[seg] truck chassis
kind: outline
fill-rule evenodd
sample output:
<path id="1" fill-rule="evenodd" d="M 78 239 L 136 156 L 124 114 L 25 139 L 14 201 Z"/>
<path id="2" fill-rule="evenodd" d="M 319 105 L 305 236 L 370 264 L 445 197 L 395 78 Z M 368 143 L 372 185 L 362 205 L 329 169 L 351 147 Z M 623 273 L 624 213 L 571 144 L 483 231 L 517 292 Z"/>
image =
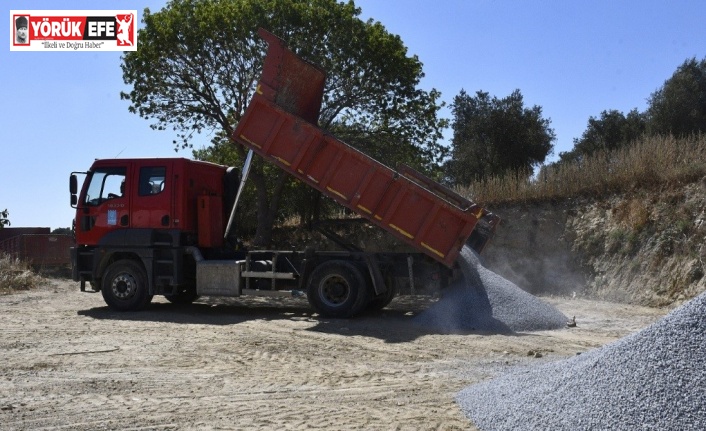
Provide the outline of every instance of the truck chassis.
<path id="1" fill-rule="evenodd" d="M 291 296 L 306 295 L 310 304 L 320 315 L 328 317 L 352 317 L 362 312 L 382 309 L 398 294 L 432 294 L 447 285 L 456 275 L 457 271 L 452 270 L 420 253 L 372 253 L 361 251 L 317 251 L 310 249 L 299 251 L 265 250 L 235 252 L 230 255 L 206 259 L 198 247 L 178 245 L 179 231 L 168 233 L 156 230 L 137 230 L 133 235 L 155 238 L 144 246 L 134 247 L 117 246 L 77 247 L 72 249 L 74 279 L 81 282 L 81 291 L 101 291 L 106 303 L 112 308 L 123 311 L 140 310 L 147 306 L 155 295 L 164 295 L 170 302 L 181 304 L 193 302 L 200 296 Z"/>

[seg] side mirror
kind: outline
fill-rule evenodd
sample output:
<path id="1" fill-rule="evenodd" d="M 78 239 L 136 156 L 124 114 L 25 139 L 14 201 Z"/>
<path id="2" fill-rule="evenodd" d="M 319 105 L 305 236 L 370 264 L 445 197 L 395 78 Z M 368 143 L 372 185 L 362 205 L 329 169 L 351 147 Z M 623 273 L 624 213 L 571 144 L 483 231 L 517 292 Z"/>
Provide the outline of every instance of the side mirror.
<path id="1" fill-rule="evenodd" d="M 69 185 L 71 197 L 70 200 L 70 205 L 73 209 L 77 206 L 78 200 L 77 194 L 78 188 L 77 176 L 73 173 L 70 177 L 70 185 Z"/>
<path id="2" fill-rule="evenodd" d="M 77 193 L 78 185 L 77 178 L 75 174 L 72 174 L 70 177 L 70 194 L 72 195 L 76 195 Z"/>

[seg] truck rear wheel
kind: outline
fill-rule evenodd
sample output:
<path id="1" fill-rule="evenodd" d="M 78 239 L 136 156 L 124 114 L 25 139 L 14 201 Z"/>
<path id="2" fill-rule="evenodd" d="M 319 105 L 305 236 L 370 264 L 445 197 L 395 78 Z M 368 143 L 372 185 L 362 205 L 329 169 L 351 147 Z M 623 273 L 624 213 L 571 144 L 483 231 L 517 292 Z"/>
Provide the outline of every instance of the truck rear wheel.
<path id="1" fill-rule="evenodd" d="M 176 294 L 168 294 L 164 295 L 166 299 L 170 302 L 174 304 L 181 305 L 187 305 L 193 303 L 199 296 L 197 292 L 195 287 L 190 286 L 185 288 L 180 289 Z"/>
<path id="2" fill-rule="evenodd" d="M 111 264 L 108 268 L 103 279 L 102 287 L 101 291 L 104 299 L 110 308 L 120 311 L 136 311 L 142 309 L 148 305 L 153 297 L 148 293 L 147 278 L 146 272 L 140 264 L 131 260 L 120 260 Z"/>
<path id="3" fill-rule="evenodd" d="M 397 293 L 397 288 L 390 281 L 387 285 L 387 290 L 382 294 L 371 299 L 367 306 L 366 305 L 366 310 L 372 312 L 376 312 L 381 310 L 388 305 L 389 305 L 396 295 Z"/>
<path id="4" fill-rule="evenodd" d="M 356 315 L 363 309 L 367 302 L 367 287 L 363 276 L 358 268 L 346 261 L 329 261 L 321 264 L 312 273 L 307 290 L 307 295 L 309 302 L 318 313 L 325 317 L 347 318 Z"/>

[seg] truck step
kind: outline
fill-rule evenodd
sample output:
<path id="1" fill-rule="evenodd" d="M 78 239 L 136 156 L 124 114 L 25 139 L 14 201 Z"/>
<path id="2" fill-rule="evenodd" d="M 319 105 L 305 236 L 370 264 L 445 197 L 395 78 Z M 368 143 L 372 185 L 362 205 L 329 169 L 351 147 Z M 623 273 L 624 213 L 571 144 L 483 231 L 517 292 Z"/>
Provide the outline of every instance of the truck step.
<path id="1" fill-rule="evenodd" d="M 247 271 L 243 271 L 241 275 L 245 278 L 257 278 L 280 279 L 284 279 L 291 280 L 295 279 L 295 274 L 291 273 L 281 272 L 273 272 Z"/>
<path id="2" fill-rule="evenodd" d="M 296 291 L 284 290 L 268 290 L 246 289 L 242 289 L 242 295 L 253 296 L 281 297 L 294 297 L 301 296 L 301 292 Z"/>

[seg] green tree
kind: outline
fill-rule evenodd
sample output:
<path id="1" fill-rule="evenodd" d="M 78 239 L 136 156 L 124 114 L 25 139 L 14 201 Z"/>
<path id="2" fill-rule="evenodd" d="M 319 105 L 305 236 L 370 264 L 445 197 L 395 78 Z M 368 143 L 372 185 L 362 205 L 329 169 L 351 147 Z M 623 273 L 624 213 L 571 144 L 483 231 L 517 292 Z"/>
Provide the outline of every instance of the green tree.
<path id="1" fill-rule="evenodd" d="M 7 225 L 8 226 L 11 224 L 8 217 L 9 217 L 9 211 L 6 209 L 2 211 L 0 211 L 0 229 L 1 229 Z"/>
<path id="2" fill-rule="evenodd" d="M 452 106 L 453 120 L 452 156 L 447 165 L 450 181 L 455 184 L 467 184 L 475 180 L 504 173 L 510 170 L 520 173 L 530 173 L 537 164 L 542 163 L 552 150 L 556 133 L 549 127 L 551 120 L 542 117 L 542 108 L 536 105 L 530 108 L 524 107 L 523 96 L 518 89 L 505 98 L 490 97 L 487 92 L 478 91 L 475 96 L 470 96 L 463 90 L 454 99 Z"/>
<path id="3" fill-rule="evenodd" d="M 600 151 L 608 151 L 617 149 L 630 144 L 644 135 L 646 130 L 646 122 L 644 114 L 639 113 L 637 109 L 633 109 L 626 115 L 617 110 L 601 111 L 600 118 L 590 117 L 586 129 L 579 139 L 574 138 L 574 146 L 571 151 L 559 153 L 560 162 L 579 161 L 585 157 Z"/>
<path id="4" fill-rule="evenodd" d="M 685 136 L 693 133 L 706 132 L 706 58 L 700 61 L 692 58 L 680 65 L 671 77 L 664 83 L 662 87 L 653 93 L 648 100 L 647 114 L 648 118 L 648 130 L 651 135 L 664 135 Z"/>
<path id="5" fill-rule="evenodd" d="M 299 55 L 320 66 L 328 73 L 319 124 L 335 133 L 344 132 L 342 138 L 388 164 L 405 162 L 427 171 L 446 155 L 439 141 L 444 122 L 438 118 L 438 92 L 417 89 L 423 75 L 421 61 L 415 56 L 407 56 L 406 48 L 398 36 L 390 34 L 379 22 L 359 20 L 360 10 L 353 2 L 339 3 L 333 0 L 172 0 L 160 12 L 152 13 L 146 8 L 143 18 L 145 27 L 138 34 L 139 51 L 124 54 L 122 66 L 124 82 L 133 89 L 120 96 L 130 102 L 130 111 L 152 121 L 155 129 L 175 129 L 178 139 L 174 141 L 176 147 L 189 147 L 194 132 L 210 132 L 217 136 L 212 147 L 196 152 L 199 157 L 234 165 L 244 158 L 244 150 L 223 137 L 230 137 L 252 95 L 259 76 L 265 45 L 256 35 L 257 28 L 263 27 L 278 35 Z M 259 162 L 254 164 L 250 177 L 254 185 L 258 224 L 255 242 L 260 245 L 269 245 L 272 226 L 289 180 L 283 172 L 269 170 Z"/>

